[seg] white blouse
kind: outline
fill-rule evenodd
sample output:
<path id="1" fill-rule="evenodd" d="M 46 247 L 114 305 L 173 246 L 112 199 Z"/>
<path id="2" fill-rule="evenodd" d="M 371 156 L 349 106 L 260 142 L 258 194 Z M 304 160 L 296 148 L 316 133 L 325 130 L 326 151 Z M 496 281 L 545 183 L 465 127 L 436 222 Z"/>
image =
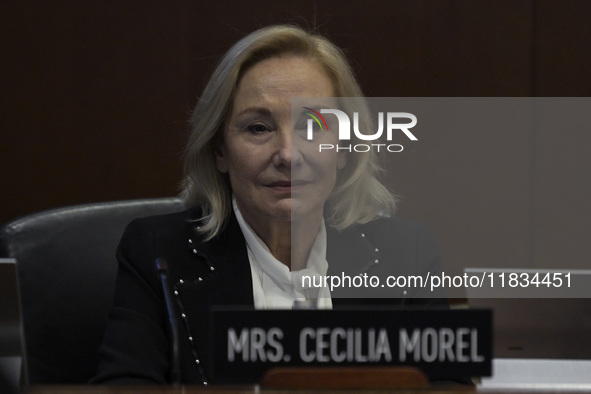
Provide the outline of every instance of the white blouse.
<path id="1" fill-rule="evenodd" d="M 234 199 L 233 200 L 233 208 L 246 242 L 252 277 L 254 303 L 255 309 L 291 309 L 303 304 L 310 305 L 314 308 L 332 309 L 332 303 L 329 289 L 325 287 L 303 286 L 303 277 L 319 276 L 323 279 L 327 273 L 328 265 L 326 258 L 326 245 L 327 241 L 325 224 L 323 220 L 320 229 L 309 255 L 306 268 L 301 270 L 292 272 L 289 268 L 274 257 L 265 243 L 261 240 L 244 219 Z M 312 283 L 319 284 L 321 280 L 314 281 L 306 279 L 306 284 Z"/>

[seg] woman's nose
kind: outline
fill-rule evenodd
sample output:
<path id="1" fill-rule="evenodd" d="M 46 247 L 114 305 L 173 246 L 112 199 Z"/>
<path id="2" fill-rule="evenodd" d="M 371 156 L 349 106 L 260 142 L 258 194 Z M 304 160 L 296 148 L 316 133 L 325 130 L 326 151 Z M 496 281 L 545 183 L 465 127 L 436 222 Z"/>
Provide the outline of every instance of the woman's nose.
<path id="1" fill-rule="evenodd" d="M 296 143 L 294 141 L 291 129 L 287 128 L 283 128 L 279 133 L 278 131 L 277 140 L 276 152 L 274 156 L 275 161 L 275 165 L 281 165 L 290 166 L 301 162 L 301 155 Z"/>

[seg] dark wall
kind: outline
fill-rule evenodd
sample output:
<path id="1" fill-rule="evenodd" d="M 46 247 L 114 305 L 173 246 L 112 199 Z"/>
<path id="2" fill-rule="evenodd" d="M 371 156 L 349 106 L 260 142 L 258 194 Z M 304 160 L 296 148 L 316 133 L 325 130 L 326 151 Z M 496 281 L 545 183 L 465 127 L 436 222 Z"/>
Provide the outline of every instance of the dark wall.
<path id="1" fill-rule="evenodd" d="M 177 194 L 181 173 L 180 157 L 188 130 L 187 118 L 219 56 L 239 38 L 257 28 L 274 23 L 294 23 L 316 29 L 347 50 L 367 96 L 589 96 L 591 92 L 591 27 L 591 2 L 562 0 L 510 0 L 476 1 L 467 0 L 323 1 L 174 1 L 146 0 L 112 1 L 3 1 L 0 5 L 0 111 L 2 188 L 0 204 L 0 223 L 42 209 L 87 202 L 171 195 Z M 591 215 L 587 206 L 589 187 L 584 168 L 589 164 L 585 148 L 591 141 L 591 133 L 585 133 L 574 145 L 562 146 L 565 157 L 576 157 L 575 165 L 554 156 L 560 170 L 550 168 L 535 177 L 530 172 L 506 185 L 500 179 L 499 188 L 528 184 L 526 194 L 562 190 L 575 195 L 574 202 L 583 216 L 574 214 L 573 206 L 565 217 L 561 211 L 550 217 L 539 215 L 564 205 L 558 194 L 534 204 L 525 198 L 508 209 L 500 205 L 498 211 L 516 219 L 512 226 L 520 246 L 513 251 L 518 258 L 536 259 L 535 244 L 543 245 L 556 234 L 534 229 L 562 225 L 572 217 L 582 229 Z M 396 188 L 405 198 L 400 215 L 432 223 L 446 253 L 456 259 L 454 246 L 460 243 L 446 231 L 456 222 L 455 211 L 465 206 L 464 200 L 453 197 L 458 185 L 447 183 L 450 206 L 444 207 L 431 190 L 436 180 L 427 178 L 436 162 L 440 171 L 454 172 L 460 164 L 442 150 L 411 168 L 401 168 Z M 526 150 L 513 152 L 513 159 L 526 167 L 549 168 L 543 152 L 565 142 L 553 136 L 526 135 Z M 564 174 L 578 173 L 576 183 Z M 467 213 L 463 219 L 467 224 L 472 220 Z M 507 227 L 501 220 L 496 227 Z M 476 244 L 474 254 L 483 246 Z"/>

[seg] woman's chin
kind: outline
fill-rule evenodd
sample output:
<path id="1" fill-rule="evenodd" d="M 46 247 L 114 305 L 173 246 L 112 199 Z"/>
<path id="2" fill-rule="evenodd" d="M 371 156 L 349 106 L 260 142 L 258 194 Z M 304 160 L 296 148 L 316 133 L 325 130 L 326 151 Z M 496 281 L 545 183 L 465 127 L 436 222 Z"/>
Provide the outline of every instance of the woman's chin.
<path id="1" fill-rule="evenodd" d="M 291 206 L 291 218 L 292 222 L 303 220 L 313 220 L 322 217 L 323 213 L 322 205 L 314 204 L 310 201 L 306 201 L 299 199 L 292 199 Z"/>
<path id="2" fill-rule="evenodd" d="M 296 222 L 304 220 L 309 221 L 313 221 L 318 218 L 322 217 L 323 212 L 322 205 L 313 203 L 310 199 L 300 198 L 286 198 L 279 201 L 276 201 L 268 207 L 267 214 L 272 221 L 281 221 Z"/>
<path id="3" fill-rule="evenodd" d="M 291 221 L 292 209 L 292 204 L 290 198 L 286 198 L 271 204 L 269 213 L 269 219 L 275 221 Z"/>

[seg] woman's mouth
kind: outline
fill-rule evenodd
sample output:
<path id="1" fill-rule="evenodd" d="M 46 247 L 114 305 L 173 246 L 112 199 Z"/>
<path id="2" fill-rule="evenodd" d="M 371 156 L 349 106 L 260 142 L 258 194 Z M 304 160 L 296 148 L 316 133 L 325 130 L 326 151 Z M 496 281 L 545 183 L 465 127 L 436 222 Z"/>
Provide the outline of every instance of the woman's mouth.
<path id="1" fill-rule="evenodd" d="M 309 182 L 302 181 L 300 180 L 296 181 L 293 180 L 289 181 L 280 181 L 272 182 L 266 185 L 266 186 L 275 191 L 279 193 L 293 193 L 297 192 L 305 186 Z"/>
<path id="2" fill-rule="evenodd" d="M 268 184 L 266 186 L 272 190 L 279 193 L 284 194 L 288 193 L 291 194 L 292 186 L 291 181 L 276 181 Z"/>
<path id="3" fill-rule="evenodd" d="M 292 184 L 291 181 L 278 181 L 270 183 L 266 186 L 274 188 L 277 187 L 291 187 Z"/>

